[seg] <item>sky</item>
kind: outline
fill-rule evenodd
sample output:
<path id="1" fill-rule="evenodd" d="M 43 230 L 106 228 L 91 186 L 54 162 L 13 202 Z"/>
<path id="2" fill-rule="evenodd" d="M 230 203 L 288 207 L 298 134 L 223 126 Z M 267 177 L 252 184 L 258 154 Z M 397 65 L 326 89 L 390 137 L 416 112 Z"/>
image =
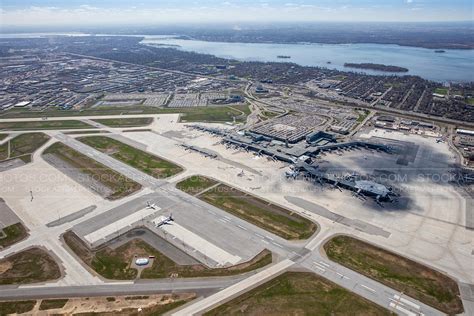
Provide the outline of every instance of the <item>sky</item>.
<path id="1" fill-rule="evenodd" d="M 219 1 L 207 0 L 194 1 L 190 0 L 161 1 L 157 0 L 101 0 L 92 1 L 82 0 L 0 0 L 0 26 L 29 26 L 40 25 L 44 26 L 67 25 L 154 25 L 184 23 L 257 22 L 306 22 L 343 21 L 347 22 L 362 21 L 385 21 L 389 22 L 408 21 L 473 21 L 473 0 L 313 0 L 223 0 Z"/>

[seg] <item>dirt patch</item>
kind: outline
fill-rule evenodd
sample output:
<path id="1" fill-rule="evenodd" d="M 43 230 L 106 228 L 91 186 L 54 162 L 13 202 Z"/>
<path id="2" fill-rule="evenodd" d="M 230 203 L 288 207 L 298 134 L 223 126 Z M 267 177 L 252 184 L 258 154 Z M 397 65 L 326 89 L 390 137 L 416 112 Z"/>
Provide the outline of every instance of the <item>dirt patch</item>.
<path id="1" fill-rule="evenodd" d="M 171 294 L 148 295 L 130 296 L 102 297 L 91 297 L 62 299 L 42 300 L 39 308 L 32 309 L 37 306 L 37 301 L 16 301 L 0 302 L 0 315 L 28 313 L 28 315 L 38 314 L 59 315 L 118 315 L 122 316 L 137 315 L 144 316 L 161 315 L 178 307 L 196 298 L 195 293 L 182 293 L 176 294 Z M 45 312 L 37 312 L 41 311 L 45 310 Z"/>
<path id="2" fill-rule="evenodd" d="M 0 275 L 4 273 L 12 268 L 12 262 L 7 261 L 5 262 L 0 262 Z"/>
<path id="3" fill-rule="evenodd" d="M 197 296 L 193 293 L 182 293 L 178 294 L 169 294 L 138 296 L 97 297 L 93 298 L 80 298 L 70 299 L 63 308 L 54 310 L 55 313 L 81 315 L 139 315 L 161 315 L 166 312 L 170 311 L 192 300 Z"/>
<path id="4" fill-rule="evenodd" d="M 45 251 L 39 248 L 31 248 L 23 251 L 4 258 L 5 259 L 0 260 L 0 264 L 7 266 L 8 265 L 11 267 L 0 273 L 0 285 L 11 284 L 25 284 L 49 281 L 58 279 L 61 275 L 60 267 L 52 257 Z"/>

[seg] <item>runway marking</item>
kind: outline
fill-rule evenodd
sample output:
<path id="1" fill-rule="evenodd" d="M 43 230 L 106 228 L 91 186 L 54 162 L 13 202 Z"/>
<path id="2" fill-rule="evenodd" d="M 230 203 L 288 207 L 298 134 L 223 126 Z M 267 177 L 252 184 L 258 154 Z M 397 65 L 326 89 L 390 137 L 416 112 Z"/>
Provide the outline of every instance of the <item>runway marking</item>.
<path id="1" fill-rule="evenodd" d="M 374 293 L 375 293 L 377 292 L 373 289 L 369 287 L 362 284 L 360 284 L 360 286 Z"/>
<path id="2" fill-rule="evenodd" d="M 406 309 L 399 305 L 392 302 L 389 305 L 390 307 L 395 309 L 399 311 L 408 316 L 415 316 L 419 315 L 419 314 L 412 312 Z"/>
<path id="3" fill-rule="evenodd" d="M 254 235 L 256 235 L 258 237 L 263 239 L 264 237 L 264 236 L 257 233 L 254 233 Z"/>
<path id="4" fill-rule="evenodd" d="M 273 241 L 274 239 L 268 236 L 265 236 L 266 238 Z"/>
<path id="5" fill-rule="evenodd" d="M 330 267 L 330 265 L 322 261 L 319 261 L 321 264 L 327 267 Z"/>
<path id="6" fill-rule="evenodd" d="M 228 223 L 225 219 L 221 218 L 218 220 L 226 224 L 228 224 Z"/>
<path id="7" fill-rule="evenodd" d="M 266 244 L 269 244 L 269 242 L 265 241 L 267 240 L 261 239 L 262 242 Z"/>
<path id="8" fill-rule="evenodd" d="M 284 247 L 279 244 L 275 242 L 272 242 L 272 244 L 280 248 L 282 248 Z"/>
<path id="9" fill-rule="evenodd" d="M 313 264 L 317 266 L 323 267 L 320 263 L 313 261 Z"/>
<path id="10" fill-rule="evenodd" d="M 324 266 L 322 266 L 318 263 L 314 261 L 313 260 L 313 264 L 317 267 L 316 268 L 324 272 L 327 271 L 322 267 Z"/>
<path id="11" fill-rule="evenodd" d="M 299 257 L 303 257 L 303 256 L 293 251 L 292 250 L 292 254 Z"/>
<path id="12" fill-rule="evenodd" d="M 240 225 L 237 225 L 237 227 L 238 227 L 246 231 L 247 231 L 247 228 L 244 227 Z"/>
<path id="13" fill-rule="evenodd" d="M 402 303 L 410 306 L 414 308 L 419 310 L 420 308 L 420 306 L 404 298 L 399 296 L 400 295 L 395 294 L 394 296 L 395 300 L 396 300 Z"/>

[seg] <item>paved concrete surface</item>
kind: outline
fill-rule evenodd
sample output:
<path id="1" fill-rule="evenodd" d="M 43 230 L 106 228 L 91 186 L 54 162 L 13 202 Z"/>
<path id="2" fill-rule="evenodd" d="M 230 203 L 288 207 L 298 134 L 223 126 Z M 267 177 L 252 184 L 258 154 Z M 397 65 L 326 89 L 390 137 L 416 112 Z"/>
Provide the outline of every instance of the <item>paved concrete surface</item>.
<path id="1" fill-rule="evenodd" d="M 92 232 L 83 237 L 91 244 L 95 244 L 101 240 L 106 240 L 106 236 L 107 237 L 111 235 L 116 235 L 119 231 L 129 227 L 145 218 L 154 214 L 160 210 L 158 209 L 145 208 L 138 211 L 129 215 L 119 219 L 105 226 L 100 227 L 99 229 Z"/>
<path id="2" fill-rule="evenodd" d="M 60 226 L 64 224 L 78 219 L 90 213 L 95 210 L 98 206 L 92 205 L 76 212 L 68 215 L 59 219 L 46 224 L 47 227 L 51 227 Z"/>
<path id="3" fill-rule="evenodd" d="M 178 316 L 186 316 L 200 314 L 228 301 L 237 296 L 277 276 L 282 273 L 294 263 L 293 261 L 287 259 L 276 264 L 255 275 L 249 277 L 217 293 L 190 305 L 189 306 L 174 313 L 171 315 Z"/>
<path id="4" fill-rule="evenodd" d="M 166 182 L 150 176 L 119 161 L 107 155 L 84 144 L 70 136 L 60 133 L 54 136 L 60 141 L 70 147 L 91 158 L 112 169 L 137 182 L 144 186 L 153 188 L 161 185 Z"/>
<path id="5" fill-rule="evenodd" d="M 464 314 L 467 315 L 474 315 L 474 284 L 459 283 L 461 298 L 463 302 L 464 310 Z"/>
<path id="6" fill-rule="evenodd" d="M 9 160 L 0 163 L 0 172 L 2 172 L 20 167 L 25 165 L 25 162 L 22 160 L 18 158 L 13 159 Z"/>
<path id="7" fill-rule="evenodd" d="M 289 202 L 302 208 L 324 217 L 334 222 L 340 223 L 354 228 L 364 232 L 371 235 L 381 236 L 387 238 L 390 236 L 390 232 L 369 223 L 366 223 L 357 219 L 351 219 L 338 214 L 332 212 L 316 204 L 300 198 L 292 196 L 285 196 L 285 199 Z"/>
<path id="8" fill-rule="evenodd" d="M 206 295 L 222 288 L 229 286 L 243 277 L 235 278 L 209 278 L 203 279 L 199 278 L 187 279 L 168 279 L 133 283 L 125 282 L 111 282 L 107 284 L 97 285 L 81 285 L 66 287 L 59 287 L 55 286 L 45 287 L 23 286 L 19 288 L 5 287 L 0 287 L 0 299 L 5 300 L 34 299 L 48 298 L 77 297 L 83 297 L 125 295 L 143 295 L 157 293 L 184 292 L 194 292 L 202 295 Z"/>
<path id="9" fill-rule="evenodd" d="M 177 223 L 170 223 L 162 226 L 162 229 L 173 238 L 177 238 L 182 241 L 189 246 L 202 253 L 222 266 L 230 265 L 234 265 L 238 263 L 242 258 L 238 256 L 232 254 L 228 252 L 223 249 L 216 246 L 212 243 L 208 241 L 196 234 L 188 230 Z M 162 221 L 166 217 L 162 216 L 157 219 Z"/>
<path id="10" fill-rule="evenodd" d="M 174 246 L 171 243 L 144 227 L 139 227 L 141 228 L 134 229 L 125 234 L 115 239 L 107 245 L 113 249 L 115 249 L 128 242 L 131 240 L 138 238 L 149 244 L 151 246 L 156 249 L 175 262 L 180 265 L 192 265 L 199 264 L 199 262 L 191 256 L 185 252 Z"/>
<path id="11" fill-rule="evenodd" d="M 0 229 L 21 222 L 20 218 L 14 213 L 12 209 L 8 206 L 4 200 L 0 198 Z"/>
<path id="12" fill-rule="evenodd" d="M 324 156 L 319 161 L 323 167 L 341 172 L 354 171 L 379 177 L 398 174 L 403 178 L 393 180 L 404 196 L 399 201 L 382 209 L 370 202 L 356 199 L 348 192 L 324 189 L 304 181 L 287 181 L 283 175 L 284 163 L 269 161 L 246 152 L 231 150 L 218 143 L 219 139 L 177 123 L 178 115 L 150 115 L 157 118 L 149 127 L 153 132 L 121 133 L 120 129 L 106 128 L 112 133 L 130 139 L 130 143 L 171 161 L 177 161 L 185 168 L 184 172 L 169 179 L 159 180 L 150 177 L 57 131 L 47 131 L 46 133 L 144 185 L 144 189 L 129 197 L 116 201 L 107 201 L 90 192 L 43 161 L 38 150 L 31 164 L 0 173 L 0 180 L 6 181 L 10 190 L 2 194 L 9 205 L 31 231 L 31 236 L 6 251 L 0 251 L 0 258 L 33 245 L 41 245 L 53 251 L 62 262 L 66 275 L 61 281 L 25 289 L 23 293 L 15 289 L 0 287 L 0 297 L 22 297 L 57 293 L 84 295 L 88 292 L 114 293 L 128 291 L 142 291 L 133 284 L 106 283 L 94 276 L 67 252 L 58 238 L 66 230 L 72 228 L 84 236 L 144 208 L 149 199 L 161 208 L 157 216 L 173 213 L 177 224 L 231 254 L 247 260 L 265 248 L 269 249 L 280 259 L 311 270 L 401 315 L 413 312 L 435 315 L 440 313 L 414 300 L 327 260 L 318 253 L 321 241 L 334 234 L 343 233 L 367 240 L 449 274 L 463 284 L 474 284 L 473 249 L 474 232 L 467 228 L 470 201 L 449 183 L 438 181 L 432 176 L 434 170 L 443 175 L 456 159 L 445 144 L 437 144 L 433 138 L 382 131 L 361 129 L 356 136 L 362 138 L 380 137 L 417 145 L 402 156 L 389 156 L 375 152 L 356 151 Z M 174 189 L 173 184 L 193 174 L 204 174 L 265 199 L 286 207 L 320 224 L 320 233 L 309 241 L 289 242 L 234 216 Z M 182 142 L 214 151 L 223 159 L 210 160 L 196 153 L 188 152 L 178 145 Z M 206 289 L 208 282 L 191 284 L 194 280 L 169 280 L 176 289 Z M 97 205 L 96 209 L 76 219 L 74 215 L 91 205 Z M 171 285 L 153 285 L 146 290 L 168 290 Z M 207 293 L 234 284 L 230 282 L 217 287 L 209 286 Z M 68 216 L 71 221 L 63 221 L 52 227 L 45 225 Z M 254 277 L 242 288 L 251 288 L 259 281 Z M 193 257 L 193 248 L 184 246 L 181 250 Z M 231 291 L 217 296 L 224 300 L 235 292 Z M 245 171 L 242 176 L 240 166 L 247 166 L 256 172 Z M 463 301 L 469 302 L 469 297 L 463 289 Z M 163 234 L 164 230 L 155 228 L 154 233 Z M 223 125 L 205 124 L 209 126 L 230 127 Z M 38 178 L 21 179 L 33 175 Z M 284 197 L 298 197 L 290 201 Z M 31 190 L 34 198 L 31 202 Z"/>

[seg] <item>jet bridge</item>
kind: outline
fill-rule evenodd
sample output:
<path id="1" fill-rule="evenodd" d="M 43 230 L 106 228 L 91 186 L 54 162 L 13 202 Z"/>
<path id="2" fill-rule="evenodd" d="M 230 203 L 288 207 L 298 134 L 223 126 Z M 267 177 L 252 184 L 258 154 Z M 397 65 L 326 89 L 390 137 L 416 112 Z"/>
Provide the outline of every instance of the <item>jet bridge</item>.
<path id="1" fill-rule="evenodd" d="M 356 176 L 343 177 L 339 177 L 333 174 L 325 173 L 319 170 L 318 166 L 299 161 L 293 167 L 293 173 L 290 175 L 294 177 L 300 173 L 305 173 L 315 179 L 332 185 L 336 188 L 341 188 L 355 192 L 355 194 L 362 196 L 368 196 L 374 198 L 377 202 L 386 201 L 392 201 L 391 197 L 396 195 L 391 188 L 379 183 L 369 180 L 358 179 Z"/>

